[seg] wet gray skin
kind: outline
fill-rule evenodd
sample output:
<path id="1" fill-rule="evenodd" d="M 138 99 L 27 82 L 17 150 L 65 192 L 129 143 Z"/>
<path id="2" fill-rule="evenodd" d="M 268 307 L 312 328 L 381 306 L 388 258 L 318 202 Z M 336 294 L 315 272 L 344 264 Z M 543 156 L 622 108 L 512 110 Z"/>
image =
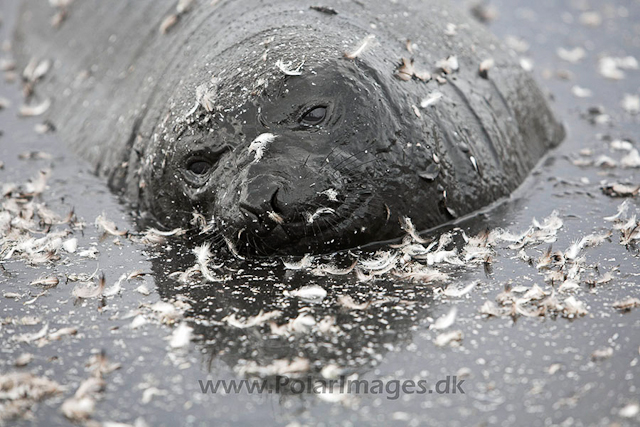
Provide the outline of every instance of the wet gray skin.
<path id="1" fill-rule="evenodd" d="M 552 115 L 544 95 L 517 62 L 485 28 L 441 1 L 421 1 L 368 3 L 329 1 L 322 4 L 339 12 L 335 15 L 310 8 L 315 1 L 222 1 L 213 5 L 193 5 L 162 33 L 157 24 L 163 17 L 175 13 L 175 1 L 133 1 L 113 5 L 91 0 L 77 5 L 61 29 L 50 28 L 50 13 L 34 1 L 24 1 L 14 49 L 21 67 L 32 58 L 54 54 L 56 65 L 50 76 L 36 87 L 35 99 L 53 98 L 50 118 L 67 141 L 147 217 L 166 228 L 191 227 L 194 211 L 216 225 L 210 239 L 221 243 L 220 235 L 241 253 L 256 255 L 323 253 L 402 236 L 401 217 L 411 217 L 418 229 L 428 229 L 481 208 L 513 191 L 547 150 L 561 141 L 565 132 Z M 397 78 L 404 58 L 413 61 L 416 76 L 426 71 L 446 81 Z M 371 33 L 376 38 L 371 47 L 353 60 L 344 57 Z M 455 54 L 460 68 L 444 74 L 435 64 Z M 496 64 L 482 77 L 478 71 L 481 62 L 492 58 Z M 420 109 L 421 100 L 442 92 L 442 100 Z M 249 148 L 257 137 L 270 139 L 261 152 Z M 288 75 L 275 65 L 280 61 L 292 70 L 299 66 L 300 75 Z M 455 40 L 445 34 L 448 22 L 458 25 Z M 417 47 L 407 50 L 407 33 Z"/>

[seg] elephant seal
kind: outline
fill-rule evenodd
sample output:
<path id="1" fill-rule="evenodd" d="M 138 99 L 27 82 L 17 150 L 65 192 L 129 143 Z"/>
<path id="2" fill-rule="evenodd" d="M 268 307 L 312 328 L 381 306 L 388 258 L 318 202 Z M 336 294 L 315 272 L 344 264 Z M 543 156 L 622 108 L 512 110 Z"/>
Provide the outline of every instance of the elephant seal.
<path id="1" fill-rule="evenodd" d="M 24 0 L 14 41 L 18 61 L 24 65 L 34 58 L 49 58 L 55 65 L 33 87 L 33 98 L 52 100 L 48 117 L 68 142 L 140 210 L 166 228 L 193 226 L 195 216 L 206 220 L 212 241 L 220 235 L 240 253 L 255 255 L 322 253 L 401 236 L 402 218 L 411 218 L 416 228 L 425 230 L 485 206 L 515 190 L 548 149 L 558 144 L 565 135 L 536 83 L 506 48 L 483 27 L 442 0 L 363 2 L 352 0 L 191 0 L 152 0 L 52 2 L 58 9 L 44 8 L 39 0 Z"/>

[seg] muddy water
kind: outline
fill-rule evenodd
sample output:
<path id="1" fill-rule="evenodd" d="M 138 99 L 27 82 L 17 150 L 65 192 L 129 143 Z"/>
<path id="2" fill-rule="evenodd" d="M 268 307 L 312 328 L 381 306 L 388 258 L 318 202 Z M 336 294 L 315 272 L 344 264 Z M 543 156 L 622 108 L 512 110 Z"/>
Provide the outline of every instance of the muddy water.
<path id="1" fill-rule="evenodd" d="M 61 408 L 85 380 L 97 374 L 86 362 L 101 352 L 120 369 L 103 373 L 104 391 L 87 393 L 96 403 L 84 422 L 116 422 L 145 425 L 277 425 L 635 425 L 640 419 L 633 409 L 639 403 L 640 309 L 622 312 L 612 305 L 628 297 L 640 297 L 638 249 L 620 244 L 620 231 L 603 218 L 614 215 L 624 199 L 605 195 L 600 186 L 609 183 L 640 184 L 639 168 L 623 168 L 618 163 L 629 151 L 611 151 L 611 140 L 627 140 L 638 146 L 639 117 L 621 106 L 625 94 L 639 95 L 640 70 L 624 70 L 625 78 L 616 81 L 602 77 L 598 67 L 600 57 L 640 57 L 640 3 L 628 1 L 604 2 L 556 2 L 494 1 L 500 16 L 489 25 L 501 38 L 516 37 L 530 45 L 519 54 L 530 61 L 542 86 L 554 95 L 554 106 L 567 125 L 568 139 L 546 159 L 511 199 L 483 214 L 426 235 L 435 238 L 453 229 L 456 248 L 464 246 L 460 230 L 470 237 L 486 230 L 506 229 L 517 235 L 557 210 L 562 224 L 546 242 L 537 241 L 524 247 L 531 264 L 507 241 L 496 242 L 489 263 L 439 263 L 431 266 L 450 277 L 445 282 L 411 281 L 387 274 L 363 283 L 353 273 L 342 276 L 284 268 L 282 261 L 260 262 L 227 261 L 220 269 L 209 263 L 215 282 L 202 280 L 197 273 L 187 284 L 171 273 L 188 270 L 196 261 L 188 246 L 172 238 L 157 246 L 139 243 L 135 225 L 128 211 L 84 163 L 69 152 L 53 132 L 39 135 L 34 128 L 43 118 L 16 118 L 23 97 L 17 84 L 1 83 L 0 95 L 11 100 L 11 106 L 0 112 L 1 183 L 25 183 L 44 169 L 52 170 L 45 190 L 33 200 L 65 217 L 72 208 L 84 227 L 66 223 L 51 227 L 78 239 L 77 251 L 57 250 L 58 259 L 36 264 L 18 252 L 1 262 L 0 285 L 2 311 L 0 373 L 25 372 L 57 382 L 61 392 L 31 406 L 32 418 L 10 421 L 19 425 L 69 425 Z M 267 379 L 273 385 L 277 373 L 290 373 L 292 378 L 320 381 L 342 376 L 392 385 L 382 393 L 296 393 L 295 387 L 284 386 L 270 393 L 202 393 L 199 380 Z M 504 300 L 505 285 L 530 289 L 537 284 L 548 297 L 554 292 L 564 311 L 535 314 L 540 306 L 533 300 L 516 312 L 511 304 L 500 305 L 501 316 L 488 318 L 480 311 L 485 303 Z M 599 245 L 579 251 L 580 263 L 565 257 L 566 265 L 544 269 L 540 262 L 549 247 L 564 252 L 587 234 L 603 235 L 611 229 L 613 234 Z M 429 388 L 449 375 L 464 381 L 461 393 L 438 394 L 394 393 L 393 381 L 426 380 Z M 72 280 L 83 272 L 93 284 L 101 272 L 106 276 L 106 297 L 76 298 L 83 281 Z M 551 270 L 568 272 L 576 262 L 581 268 L 573 290 L 544 280 Z M 93 223 L 102 214 L 132 236 L 107 234 Z M 311 301 L 289 293 L 307 285 L 325 289 L 327 296 Z M 317 260 L 315 265 L 350 265 L 355 255 Z M 433 326 L 454 308 L 457 312 L 453 325 L 442 329 Z M 13 10 L 5 5 L 2 39 L 8 39 Z M 57 286 L 47 289 L 30 282 L 47 277 L 59 278 Z M 193 328 L 190 344 L 181 343 L 178 324 Z M 435 344 L 445 333 L 460 331 L 459 339 L 443 346 Z M 584 305 L 585 315 L 565 309 L 569 297 Z M 20 159 L 24 152 L 49 152 L 50 159 Z M 33 354 L 33 361 L 17 369 L 13 362 L 23 353 Z M 592 91 L 592 97 L 576 98 L 574 85 Z M 463 288 L 478 283 L 462 297 L 442 289 Z M 75 334 L 51 335 L 62 328 L 76 328 Z M 38 238 L 52 232 L 45 227 L 31 234 Z M 122 280 L 116 293 L 118 278 L 136 272 L 135 277 Z M 631 197 L 629 218 L 639 204 Z M 588 113 L 595 106 L 603 107 L 600 114 Z M 578 166 L 597 161 L 606 165 Z M 25 335 L 42 332 L 41 338 Z M 582 46 L 584 54 L 572 50 Z"/>

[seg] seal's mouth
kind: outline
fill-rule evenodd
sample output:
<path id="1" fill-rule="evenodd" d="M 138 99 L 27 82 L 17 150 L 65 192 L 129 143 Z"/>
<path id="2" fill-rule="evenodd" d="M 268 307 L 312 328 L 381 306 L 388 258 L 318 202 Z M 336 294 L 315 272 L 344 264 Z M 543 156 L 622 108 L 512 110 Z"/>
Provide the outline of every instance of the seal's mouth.
<path id="1" fill-rule="evenodd" d="M 273 197 L 271 204 L 272 210 L 261 211 L 250 206 L 240 204 L 241 220 L 222 228 L 228 244 L 232 245 L 234 250 L 245 255 L 258 256 L 315 254 L 333 252 L 341 249 L 352 248 L 371 241 L 374 235 L 388 220 L 384 204 L 376 200 L 372 192 L 364 191 L 343 200 L 327 200 L 320 204 L 288 206 L 286 211 L 280 210 Z"/>

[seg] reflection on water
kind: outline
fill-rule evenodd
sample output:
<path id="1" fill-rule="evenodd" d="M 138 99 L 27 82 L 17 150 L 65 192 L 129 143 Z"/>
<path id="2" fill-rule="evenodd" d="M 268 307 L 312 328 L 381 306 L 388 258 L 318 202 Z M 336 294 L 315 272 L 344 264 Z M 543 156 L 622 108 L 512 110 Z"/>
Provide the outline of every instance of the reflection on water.
<path id="1" fill-rule="evenodd" d="M 257 377 L 275 381 L 277 374 L 317 379 L 334 379 L 342 376 L 361 375 L 375 367 L 390 349 L 411 342 L 413 330 L 428 316 L 433 302 L 431 285 L 386 279 L 370 283 L 357 283 L 352 275 L 337 278 L 316 277 L 306 272 L 285 270 L 279 261 L 266 263 L 239 261 L 223 268 L 232 276 L 222 283 L 193 284 L 184 285 L 169 277 L 170 272 L 187 270 L 196 260 L 192 255 L 170 257 L 160 254 L 152 264 L 160 295 L 167 300 L 179 295 L 186 296 L 191 308 L 187 315 L 193 322 L 194 329 L 208 366 L 216 359 L 222 360 L 242 377 Z M 288 291 L 300 288 L 313 290 L 319 287 L 327 291 L 325 298 L 307 299 L 291 296 Z"/>
<path id="2" fill-rule="evenodd" d="M 434 293 L 441 292 L 444 284 L 458 284 L 462 287 L 469 282 L 468 273 L 472 270 L 484 272 L 485 278 L 491 275 L 491 261 L 437 266 L 437 271 L 448 276 L 446 280 L 434 282 L 398 277 L 392 272 L 365 282 L 354 270 L 345 275 L 323 275 L 310 269 L 287 269 L 281 259 L 255 260 L 211 260 L 208 275 L 217 282 L 206 281 L 200 274 L 191 275 L 186 284 L 177 272 L 186 272 L 198 262 L 190 241 L 171 241 L 171 251 L 158 250 L 153 261 L 153 272 L 160 296 L 169 301 L 179 298 L 188 302 L 191 307 L 185 315 L 192 325 L 199 349 L 203 354 L 205 370 L 210 370 L 216 360 L 224 361 L 240 378 L 259 378 L 280 395 L 300 394 L 289 389 L 295 382 L 283 384 L 282 377 L 301 378 L 314 384 L 326 384 L 327 380 L 336 380 L 336 389 L 345 381 L 359 378 L 375 369 L 389 351 L 405 347 L 412 342 L 414 333 L 433 322 Z M 500 204 L 489 211 L 458 222 L 468 233 L 476 233 L 508 223 L 511 213 L 516 212 L 519 201 L 515 199 Z M 457 225 L 450 225 L 423 235 L 426 241 L 422 247 L 437 247 L 439 236 L 453 232 L 451 242 L 445 247 L 460 254 L 465 243 Z M 342 271 L 356 260 L 373 256 L 372 252 L 354 251 L 323 257 L 320 262 Z M 335 398 L 320 393 L 321 398 L 328 400 Z M 425 256 L 420 265 L 427 265 Z M 384 245 L 387 250 L 394 245 Z"/>

